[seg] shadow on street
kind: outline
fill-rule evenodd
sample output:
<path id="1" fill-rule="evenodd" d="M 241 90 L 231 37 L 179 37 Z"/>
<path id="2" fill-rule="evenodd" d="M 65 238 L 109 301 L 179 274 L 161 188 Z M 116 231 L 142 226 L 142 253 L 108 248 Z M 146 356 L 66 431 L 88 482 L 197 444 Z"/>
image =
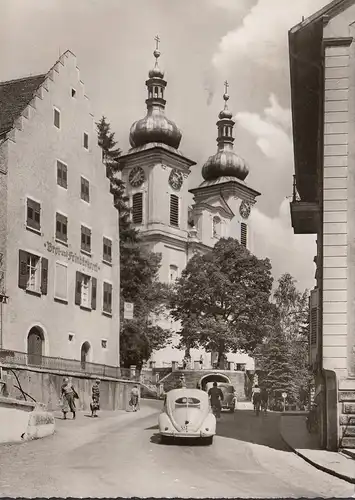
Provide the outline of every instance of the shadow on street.
<path id="1" fill-rule="evenodd" d="M 289 451 L 288 447 L 284 443 L 280 434 L 280 414 L 276 413 L 260 413 L 258 417 L 252 410 L 238 410 L 234 413 L 230 413 L 222 412 L 221 418 L 217 422 L 217 436 L 233 439 L 269 447 L 278 450 Z"/>

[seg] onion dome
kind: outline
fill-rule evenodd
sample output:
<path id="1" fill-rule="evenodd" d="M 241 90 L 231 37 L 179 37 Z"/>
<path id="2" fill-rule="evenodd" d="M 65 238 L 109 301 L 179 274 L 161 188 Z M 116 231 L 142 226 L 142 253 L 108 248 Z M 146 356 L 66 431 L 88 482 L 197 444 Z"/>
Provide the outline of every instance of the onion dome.
<path id="1" fill-rule="evenodd" d="M 245 160 L 235 153 L 233 149 L 234 138 L 233 137 L 233 129 L 235 122 L 232 118 L 232 114 L 228 109 L 227 103 L 229 96 L 227 93 L 228 83 L 225 81 L 225 91 L 223 98 L 225 102 L 224 108 L 219 114 L 219 119 L 217 123 L 218 133 L 217 142 L 218 146 L 217 153 L 209 158 L 202 168 L 202 175 L 205 181 L 212 181 L 222 177 L 231 177 L 239 180 L 244 181 L 250 171 Z"/>
<path id="2" fill-rule="evenodd" d="M 160 38 L 155 36 L 156 44 L 156 48 L 153 54 L 156 60 L 154 68 L 149 71 L 149 78 L 146 82 L 148 93 L 148 97 L 146 101 L 147 109 L 147 113 L 145 117 L 137 121 L 131 126 L 129 140 L 132 148 L 138 147 L 150 143 L 163 143 L 178 150 L 182 136 L 181 132 L 175 123 L 165 116 L 165 107 L 166 101 L 164 98 L 164 94 L 167 83 L 164 79 L 164 72 L 159 68 L 158 59 L 160 57 L 159 44 Z"/>

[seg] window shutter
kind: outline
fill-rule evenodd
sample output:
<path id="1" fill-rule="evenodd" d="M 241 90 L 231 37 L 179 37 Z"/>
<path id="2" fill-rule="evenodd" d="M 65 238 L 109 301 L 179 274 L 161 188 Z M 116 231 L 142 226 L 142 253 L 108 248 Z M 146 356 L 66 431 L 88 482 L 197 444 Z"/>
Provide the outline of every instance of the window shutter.
<path id="1" fill-rule="evenodd" d="M 241 225 L 241 239 L 240 241 L 243 246 L 247 247 L 247 226 L 246 224 L 242 222 Z"/>
<path id="2" fill-rule="evenodd" d="M 132 219 L 134 224 L 141 224 L 143 221 L 143 193 L 139 192 L 141 193 L 136 193 L 133 195 L 132 202 Z"/>
<path id="3" fill-rule="evenodd" d="M 170 224 L 177 227 L 179 226 L 179 200 L 178 196 L 174 195 L 170 195 Z"/>
<path id="4" fill-rule="evenodd" d="M 41 261 L 41 292 L 43 295 L 47 295 L 48 283 L 48 259 L 46 258 L 42 258 Z"/>
<path id="5" fill-rule="evenodd" d="M 108 285 L 107 302 L 108 310 L 111 314 L 112 312 L 112 286 L 113 285 L 109 284 Z"/>
<path id="6" fill-rule="evenodd" d="M 23 251 L 24 250 L 19 250 L 19 269 L 18 284 L 19 288 L 26 289 L 29 277 L 27 267 L 27 252 Z"/>
<path id="7" fill-rule="evenodd" d="M 91 291 L 91 307 L 94 311 L 96 309 L 96 305 L 97 287 L 97 279 L 93 277 L 91 279 L 92 288 Z"/>
<path id="8" fill-rule="evenodd" d="M 82 282 L 81 273 L 77 271 L 76 273 L 76 277 L 75 296 L 75 304 L 77 305 L 81 305 L 81 284 Z"/>

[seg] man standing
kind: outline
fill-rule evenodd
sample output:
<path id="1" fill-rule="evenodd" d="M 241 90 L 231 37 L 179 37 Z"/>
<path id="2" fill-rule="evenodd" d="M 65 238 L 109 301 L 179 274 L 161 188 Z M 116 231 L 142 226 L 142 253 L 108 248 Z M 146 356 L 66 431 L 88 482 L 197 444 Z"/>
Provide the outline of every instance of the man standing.
<path id="1" fill-rule="evenodd" d="M 215 414 L 216 418 L 220 418 L 221 410 L 221 402 L 224 398 L 223 393 L 221 389 L 217 387 L 217 382 L 213 382 L 213 386 L 208 392 L 209 397 L 210 397 L 211 406 Z"/>

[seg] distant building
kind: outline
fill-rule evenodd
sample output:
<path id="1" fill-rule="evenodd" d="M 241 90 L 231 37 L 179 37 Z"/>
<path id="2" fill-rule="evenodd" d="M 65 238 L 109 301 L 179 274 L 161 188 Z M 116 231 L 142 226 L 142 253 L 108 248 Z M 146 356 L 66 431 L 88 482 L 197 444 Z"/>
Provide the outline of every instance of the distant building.
<path id="1" fill-rule="evenodd" d="M 221 237 L 234 237 L 253 252 L 253 230 L 249 217 L 251 209 L 260 193 L 248 186 L 245 181 L 249 171 L 247 164 L 233 149 L 233 128 L 235 123 L 227 106 L 228 96 L 226 87 L 224 97 L 224 109 L 220 112 L 217 124 L 218 134 L 217 141 L 218 151 L 208 159 L 202 169 L 203 182 L 196 188 L 189 190 L 188 179 L 195 162 L 183 155 L 179 148 L 182 135 L 176 124 L 165 116 L 165 94 L 167 82 L 164 78 L 164 73 L 158 66 L 159 51 L 157 47 L 154 53 L 156 61 L 147 81 L 147 115 L 132 125 L 129 136 L 131 149 L 121 157 L 122 178 L 125 183 L 131 206 L 133 224 L 139 230 L 145 245 L 151 250 L 162 254 L 160 277 L 161 282 L 172 283 L 180 276 L 188 261 L 196 253 L 204 253 L 210 250 Z M 172 361 L 182 362 L 184 352 L 176 349 L 180 337 L 175 333 L 173 345 L 154 353 L 151 360 L 156 366 L 171 365 Z M 228 354 L 228 361 L 232 361 L 243 367 L 254 368 L 253 360 L 243 353 Z M 211 367 L 213 354 L 191 349 L 191 358 L 200 366 L 201 353 L 204 367 Z M 168 319 L 162 325 L 178 332 L 180 325 Z M 194 196 L 193 205 L 189 207 L 189 191 Z"/>
<path id="2" fill-rule="evenodd" d="M 79 73 L 75 56 L 68 50 L 46 74 L 0 83 L 0 245 L 1 269 L 0 293 L 8 298 L 7 303 L 2 305 L 0 348 L 27 353 L 32 364 L 41 364 L 41 356 L 51 356 L 114 365 L 119 365 L 119 249 L 118 214 L 115 208 L 97 140 L 95 124 Z"/>
<path id="3" fill-rule="evenodd" d="M 319 408 L 319 431 L 321 443 L 330 450 L 340 447 L 355 447 L 355 216 L 355 90 L 355 0 L 335 0 L 328 5 L 290 30 L 289 39 L 295 168 L 294 196 L 291 205 L 292 225 L 296 234 L 314 234 L 317 240 L 316 273 L 316 286 L 311 295 L 310 361 L 314 375 L 314 388 L 312 396 Z"/>

